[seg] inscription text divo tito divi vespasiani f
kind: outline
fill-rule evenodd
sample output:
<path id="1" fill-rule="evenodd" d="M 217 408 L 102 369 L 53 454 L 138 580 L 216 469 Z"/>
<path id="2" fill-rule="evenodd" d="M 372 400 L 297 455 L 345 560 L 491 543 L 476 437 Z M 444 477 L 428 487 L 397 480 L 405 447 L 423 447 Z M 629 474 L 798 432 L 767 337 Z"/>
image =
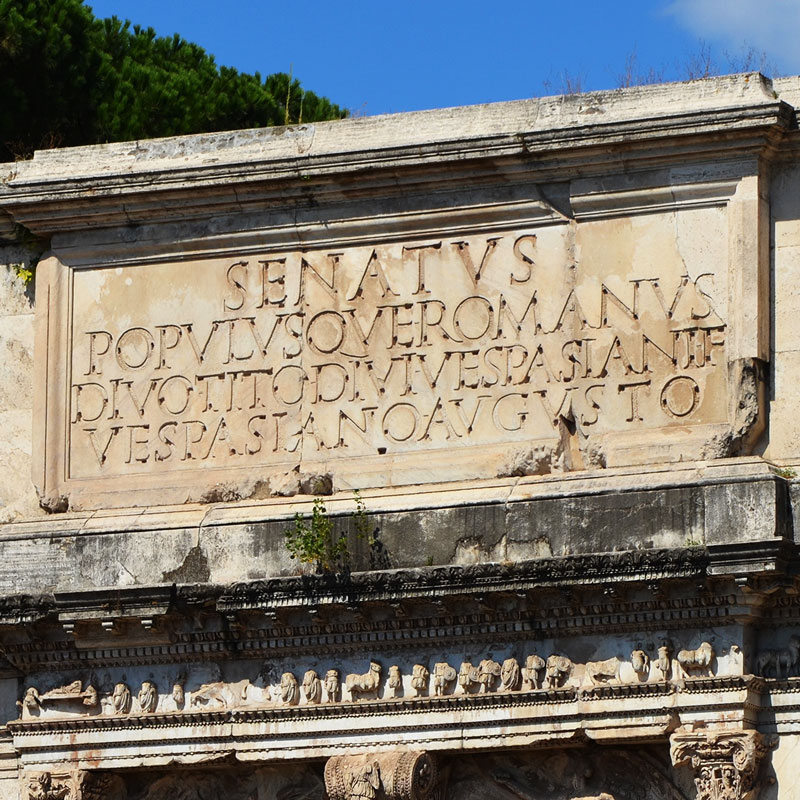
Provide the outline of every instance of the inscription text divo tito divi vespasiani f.
<path id="1" fill-rule="evenodd" d="M 579 260 L 557 241 L 543 257 L 543 239 L 558 237 L 547 231 L 509 233 L 167 264 L 133 268 L 87 270 L 76 278 L 71 367 L 70 450 L 74 478 L 202 465 L 278 464 L 303 458 L 321 459 L 551 438 L 564 418 L 587 434 L 721 421 L 719 407 L 705 398 L 725 393 L 725 325 L 714 298 L 714 274 L 689 274 L 683 262 L 667 270 L 644 263 L 623 264 L 617 272 L 596 275 L 588 253 Z"/>

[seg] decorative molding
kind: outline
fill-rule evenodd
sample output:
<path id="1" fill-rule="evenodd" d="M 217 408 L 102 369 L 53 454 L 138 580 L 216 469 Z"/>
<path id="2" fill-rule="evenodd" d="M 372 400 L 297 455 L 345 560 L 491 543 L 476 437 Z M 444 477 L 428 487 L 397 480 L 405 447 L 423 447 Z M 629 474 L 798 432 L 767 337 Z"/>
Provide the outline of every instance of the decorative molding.
<path id="1" fill-rule="evenodd" d="M 512 563 L 490 563 L 421 568 L 274 578 L 233 584 L 217 599 L 217 609 L 223 612 L 239 610 L 328 603 L 439 597 L 450 595 L 472 595 L 510 589 L 517 591 L 552 586 L 604 583 L 618 579 L 651 581 L 661 578 L 699 577 L 704 575 L 709 562 L 705 548 L 683 548 L 569 556 L 531 560 Z"/>
<path id="2" fill-rule="evenodd" d="M 672 735 L 670 753 L 673 766 L 690 765 L 695 774 L 694 781 L 697 793 L 697 800 L 755 800 L 760 787 L 757 778 L 760 763 L 769 748 L 761 734 L 756 731 L 699 731 L 691 733 L 677 733 Z"/>
<path id="3" fill-rule="evenodd" d="M 409 116 L 400 133 L 393 121 L 371 120 L 354 135 L 348 128 L 362 120 L 293 126 L 267 136 L 261 131 L 242 131 L 227 135 L 211 134 L 137 142 L 136 147 L 74 148 L 66 164 L 62 152 L 39 151 L 33 160 L 15 165 L 0 191 L 3 208 L 36 233 L 85 229 L 88 220 L 96 227 L 151 223 L 172 206 L 176 219 L 220 217 L 276 205 L 306 207 L 309 185 L 317 202 L 327 207 L 342 202 L 334 177 L 356 170 L 369 172 L 361 193 L 369 200 L 400 196 L 422 180 L 438 189 L 455 185 L 490 185 L 573 178 L 577 172 L 621 171 L 616 144 L 625 143 L 625 170 L 686 161 L 687 139 L 695 158 L 757 157 L 790 127 L 793 108 L 772 96 L 765 81 L 750 95 L 739 82 L 750 76 L 717 79 L 714 91 L 682 89 L 679 101 L 671 87 L 655 87 L 644 100 L 624 93 L 612 103 L 608 94 L 583 94 L 575 104 L 562 98 L 538 98 L 493 108 L 493 116 L 504 120 L 475 131 L 475 108 L 421 112 Z M 642 103 L 652 110 L 642 117 Z"/>
<path id="4" fill-rule="evenodd" d="M 210 584 L 124 588 L 118 589 L 118 616 L 125 618 L 159 618 L 171 608 L 184 609 L 200 606 L 224 614 L 240 610 L 297 607 L 372 601 L 483 594 L 488 591 L 523 590 L 613 582 L 618 580 L 635 581 L 704 577 L 710 564 L 707 548 L 693 547 L 577 555 L 527 560 L 513 563 L 490 563 L 278 577 L 234 583 L 227 587 Z M 11 595 L 0 598 L 0 625 L 9 626 L 45 620 L 56 613 L 63 623 L 109 616 L 103 592 L 95 590 L 44 595 Z"/>
<path id="5" fill-rule="evenodd" d="M 222 587 L 192 585 L 172 588 L 173 604 L 169 615 L 156 616 L 151 630 L 135 629 L 135 644 L 114 633 L 114 642 L 106 642 L 100 622 L 106 611 L 93 620 L 87 610 L 79 623 L 83 632 L 55 640 L 41 624 L 34 628 L 34 638 L 20 642 L 9 625 L 10 640 L 0 645 L 4 656 L 16 669 L 28 674 L 56 666 L 60 671 L 120 666 L 170 664 L 179 661 L 213 661 L 265 657 L 278 650 L 293 658 L 323 654 L 335 659 L 368 648 L 378 633 L 385 654 L 414 645 L 426 646 L 428 629 L 437 629 L 437 641 L 457 646 L 464 642 L 515 643 L 552 637 L 619 632 L 627 630 L 679 630 L 728 624 L 752 603 L 760 605 L 759 625 L 765 625 L 775 598 L 746 592 L 726 582 L 683 597 L 678 583 L 665 590 L 657 578 L 647 582 L 648 594 L 591 586 L 578 590 L 569 585 L 541 585 L 542 594 L 535 595 L 531 575 L 549 569 L 576 572 L 602 560 L 617 567 L 668 562 L 696 570 L 701 580 L 706 552 L 697 547 L 677 551 L 648 551 L 591 557 L 578 556 L 509 565 L 492 564 L 296 578 L 280 578 Z M 756 653 L 750 669 L 772 679 L 791 677 L 800 671 L 798 642 L 791 639 L 785 647 Z M 225 624 L 210 624 L 201 631 L 187 623 L 197 605 L 210 614 L 225 612 Z M 664 679 L 673 679 L 673 656 L 661 647 L 654 661 Z M 20 596 L 5 601 L 20 601 L 22 607 L 49 608 L 49 617 L 66 615 L 55 606 Z M 126 603 L 142 605 L 133 592 L 119 601 L 124 615 Z M 294 611 L 304 605 L 315 612 L 305 620 Z M 383 603 L 391 613 L 376 614 Z M 141 597 L 158 595 L 151 587 Z M 528 571 L 530 580 L 519 578 Z"/>

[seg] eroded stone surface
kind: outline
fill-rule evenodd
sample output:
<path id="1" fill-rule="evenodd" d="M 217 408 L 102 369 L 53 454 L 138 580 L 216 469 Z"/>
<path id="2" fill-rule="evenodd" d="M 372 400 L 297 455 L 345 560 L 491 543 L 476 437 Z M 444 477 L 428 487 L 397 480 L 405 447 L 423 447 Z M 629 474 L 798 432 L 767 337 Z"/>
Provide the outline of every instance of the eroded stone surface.
<path id="1" fill-rule="evenodd" d="M 28 268 L 34 255 L 30 249 L 19 245 L 0 244 L 0 431 L 0 523 L 20 518 L 36 517 L 42 514 L 30 476 L 32 440 L 33 368 L 33 343 L 34 311 L 31 292 L 18 273 L 18 268 Z"/>

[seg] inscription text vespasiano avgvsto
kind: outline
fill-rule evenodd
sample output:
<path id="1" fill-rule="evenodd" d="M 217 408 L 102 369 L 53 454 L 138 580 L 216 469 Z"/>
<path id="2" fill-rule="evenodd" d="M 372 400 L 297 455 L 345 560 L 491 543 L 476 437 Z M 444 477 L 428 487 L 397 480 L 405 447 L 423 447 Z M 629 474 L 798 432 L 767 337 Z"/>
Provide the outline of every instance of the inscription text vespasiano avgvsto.
<path id="1" fill-rule="evenodd" d="M 76 291 L 70 402 L 70 448 L 73 477 L 216 465 L 281 464 L 304 458 L 325 459 L 549 439 L 563 421 L 588 434 L 721 421 L 717 407 L 705 401 L 709 393 L 724 389 L 725 325 L 715 299 L 714 275 L 677 263 L 667 270 L 642 260 L 599 273 L 585 247 L 577 258 L 563 230 L 552 228 L 247 256 L 120 270 L 93 269 L 85 299 Z M 133 298 L 140 274 L 154 299 L 124 307 L 127 285 Z M 112 292 L 117 306 L 114 314 L 99 311 Z"/>

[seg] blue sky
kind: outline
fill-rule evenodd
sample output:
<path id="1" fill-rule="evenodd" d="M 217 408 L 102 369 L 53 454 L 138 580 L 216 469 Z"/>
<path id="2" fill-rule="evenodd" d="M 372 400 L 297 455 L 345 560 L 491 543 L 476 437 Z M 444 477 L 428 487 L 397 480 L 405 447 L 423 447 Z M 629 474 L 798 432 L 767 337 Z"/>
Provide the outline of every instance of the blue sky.
<path id="1" fill-rule="evenodd" d="M 388 2 L 384 0 L 282 0 L 191 0 L 86 0 L 98 17 L 116 16 L 156 30 L 161 36 L 177 33 L 205 48 L 220 64 L 263 74 L 291 70 L 304 86 L 359 114 L 376 114 L 515 99 L 562 92 L 568 83 L 584 90 L 615 88 L 633 56 L 635 73 L 647 74 L 651 67 L 666 80 L 684 79 L 687 65 L 695 65 L 708 51 L 724 72 L 741 65 L 748 48 L 766 56 L 769 68 L 782 75 L 800 74 L 800 0 L 604 0 L 556 3 L 539 0 L 411 0 Z"/>

